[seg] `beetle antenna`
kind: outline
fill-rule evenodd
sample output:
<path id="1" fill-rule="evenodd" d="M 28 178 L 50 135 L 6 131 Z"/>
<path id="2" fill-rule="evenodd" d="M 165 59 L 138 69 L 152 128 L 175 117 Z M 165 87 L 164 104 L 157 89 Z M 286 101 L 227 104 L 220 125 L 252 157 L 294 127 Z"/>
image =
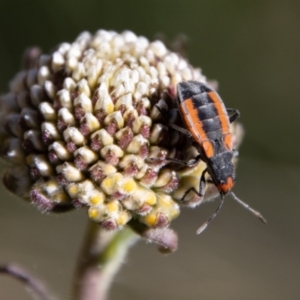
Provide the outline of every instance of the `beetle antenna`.
<path id="1" fill-rule="evenodd" d="M 257 217 L 265 224 L 267 223 L 266 219 L 261 215 L 261 213 L 257 211 L 252 208 L 246 203 L 241 200 L 231 191 L 230 192 L 230 193 L 235 201 L 236 201 L 241 205 L 248 210 Z"/>
<path id="2" fill-rule="evenodd" d="M 209 217 L 207 221 L 200 226 L 196 232 L 198 235 L 202 233 L 207 227 L 209 224 L 216 216 L 220 210 L 224 202 L 224 198 L 225 199 L 223 195 L 221 195 L 221 201 L 215 212 Z"/>

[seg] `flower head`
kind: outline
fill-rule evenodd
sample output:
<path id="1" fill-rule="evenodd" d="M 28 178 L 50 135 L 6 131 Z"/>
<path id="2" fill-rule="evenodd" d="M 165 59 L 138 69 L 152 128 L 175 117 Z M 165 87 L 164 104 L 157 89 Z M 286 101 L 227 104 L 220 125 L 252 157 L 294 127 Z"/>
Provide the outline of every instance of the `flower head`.
<path id="1" fill-rule="evenodd" d="M 183 199 L 185 203 L 181 203 L 182 197 L 190 187 L 198 187 L 201 174 L 205 168 L 205 164 L 201 161 L 193 167 L 188 168 L 169 162 L 168 157 L 187 160 L 197 156 L 197 151 L 185 135 L 169 127 L 161 112 L 175 108 L 176 85 L 181 81 L 194 80 L 207 82 L 200 70 L 194 68 L 181 56 L 168 50 L 162 42 L 158 41 L 151 42 L 128 31 L 122 33 L 100 30 L 94 35 L 84 31 L 73 43 L 61 43 L 51 54 L 41 54 L 37 48 L 32 48 L 24 54 L 24 69 L 18 73 L 10 83 L 9 92 L 0 97 L 0 132 L 2 143 L 1 156 L 13 164 L 6 170 L 3 180 L 6 187 L 15 194 L 28 200 L 44 212 L 64 211 L 73 208 L 87 207 L 89 218 L 99 223 L 104 228 L 110 230 L 122 227 L 132 218 L 152 228 L 166 227 L 179 213 L 179 204 L 195 205 L 219 194 L 213 184 L 208 184 L 204 199 L 192 193 Z M 240 128 L 235 126 L 235 146 L 239 140 Z"/>

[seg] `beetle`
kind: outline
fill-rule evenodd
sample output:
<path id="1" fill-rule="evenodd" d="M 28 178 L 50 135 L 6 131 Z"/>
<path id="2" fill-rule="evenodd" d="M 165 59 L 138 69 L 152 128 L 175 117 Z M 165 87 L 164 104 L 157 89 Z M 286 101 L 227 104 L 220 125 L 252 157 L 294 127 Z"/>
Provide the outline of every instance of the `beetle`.
<path id="1" fill-rule="evenodd" d="M 180 127 L 174 123 L 169 124 L 172 128 L 192 138 L 193 144 L 199 153 L 195 158 L 188 161 L 184 161 L 170 158 L 169 161 L 185 165 L 189 167 L 193 166 L 200 160 L 206 163 L 207 167 L 203 172 L 199 181 L 199 190 L 197 191 L 194 186 L 187 190 L 181 199 L 183 202 L 188 193 L 193 192 L 200 197 L 204 197 L 206 181 L 205 176 L 207 172 L 210 175 L 212 183 L 216 186 L 220 194 L 221 201 L 214 214 L 210 216 L 206 222 L 197 230 L 197 234 L 201 233 L 215 217 L 218 213 L 222 206 L 226 195 L 231 194 L 234 199 L 260 219 L 264 224 L 266 221 L 262 215 L 238 198 L 232 191 L 235 182 L 234 167 L 232 160 L 237 153 L 233 148 L 232 135 L 230 131 L 230 123 L 234 122 L 240 115 L 239 111 L 235 109 L 226 109 L 224 104 L 217 92 L 204 83 L 197 81 L 185 81 L 177 84 L 177 94 L 176 98 L 178 107 L 184 127 Z"/>

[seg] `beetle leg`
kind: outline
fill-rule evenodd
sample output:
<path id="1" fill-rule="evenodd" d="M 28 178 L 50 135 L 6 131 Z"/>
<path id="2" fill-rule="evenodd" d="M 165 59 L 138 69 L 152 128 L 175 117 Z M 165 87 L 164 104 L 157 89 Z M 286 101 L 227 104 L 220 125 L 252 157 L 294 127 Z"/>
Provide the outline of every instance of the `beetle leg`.
<path id="1" fill-rule="evenodd" d="M 206 172 L 207 174 L 207 169 L 205 169 L 202 173 L 201 178 L 199 184 L 199 192 L 194 188 L 196 187 L 192 187 L 187 190 L 182 197 L 180 201 L 184 201 L 184 200 L 188 193 L 190 193 L 192 191 L 197 195 L 200 197 L 203 197 L 205 193 L 206 182 L 205 178 Z"/>
<path id="2" fill-rule="evenodd" d="M 156 108 L 160 113 L 166 124 L 167 122 L 168 124 L 168 118 L 166 117 L 166 113 L 157 105 L 155 105 Z"/>
<path id="3" fill-rule="evenodd" d="M 195 166 L 199 159 L 198 158 L 197 156 L 195 159 L 191 159 L 187 161 L 185 161 L 173 158 L 167 158 L 165 159 L 169 162 L 171 162 L 183 165 L 187 167 L 191 167 Z"/>
<path id="4" fill-rule="evenodd" d="M 230 108 L 228 108 L 226 109 L 228 114 L 232 114 L 229 118 L 230 123 L 232 123 L 240 117 L 240 113 L 239 110 Z"/>
<path id="5" fill-rule="evenodd" d="M 189 137 L 191 137 L 192 136 L 190 132 L 187 130 L 175 124 L 171 123 L 168 125 L 175 130 L 180 132 L 188 136 Z"/>
<path id="6" fill-rule="evenodd" d="M 213 180 L 211 179 L 207 179 L 206 182 L 207 183 L 211 184 L 215 184 Z"/>
<path id="7" fill-rule="evenodd" d="M 158 158 L 147 158 L 147 161 L 152 162 L 163 160 L 165 161 L 174 163 L 183 165 L 187 167 L 191 167 L 195 166 L 197 162 L 201 159 L 201 155 L 198 155 L 196 158 L 186 161 L 174 158 L 170 158 L 168 157 L 164 159 Z"/>
<path id="8" fill-rule="evenodd" d="M 177 125 L 172 122 L 170 122 L 166 115 L 166 114 L 158 105 L 154 106 L 156 107 L 161 114 L 161 115 L 165 122 L 170 127 L 177 131 L 178 131 L 188 136 L 189 137 L 191 137 L 191 133 L 187 130 L 186 129 L 181 127 Z"/>
<path id="9" fill-rule="evenodd" d="M 207 169 L 205 169 L 202 173 L 201 178 L 199 184 L 199 193 L 201 197 L 204 196 L 205 192 L 206 183 L 205 176 L 207 172 Z"/>

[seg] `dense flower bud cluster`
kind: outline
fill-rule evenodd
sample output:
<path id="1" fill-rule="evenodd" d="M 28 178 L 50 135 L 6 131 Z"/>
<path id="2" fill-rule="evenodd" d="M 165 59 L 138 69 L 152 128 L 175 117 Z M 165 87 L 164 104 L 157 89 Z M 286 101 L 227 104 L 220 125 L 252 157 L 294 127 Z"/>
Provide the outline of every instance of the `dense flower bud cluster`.
<path id="1" fill-rule="evenodd" d="M 24 59 L 24 69 L 16 75 L 10 84 L 10 91 L 0 97 L 0 114 L 1 156 L 12 164 L 5 173 L 3 180 L 6 187 L 18 196 L 28 199 L 42 211 L 51 212 L 66 210 L 76 207 L 88 207 L 89 217 L 107 229 L 122 228 L 132 217 L 151 227 L 164 227 L 180 213 L 178 204 L 186 190 L 193 186 L 198 187 L 199 177 L 205 167 L 203 161 L 192 168 L 184 168 L 168 161 L 166 157 L 179 158 L 186 160 L 194 157 L 198 154 L 187 138 L 179 132 L 169 128 L 165 117 L 160 113 L 175 108 L 176 84 L 182 81 L 193 80 L 205 82 L 205 78 L 198 69 L 194 69 L 181 56 L 166 49 L 163 43 L 159 41 L 151 42 L 128 31 L 120 33 L 101 30 L 94 35 L 84 32 L 72 43 L 62 43 L 50 54 L 41 54 L 38 49 L 28 49 Z M 202 200 L 191 192 L 185 203 L 192 206 Z M 209 185 L 205 196 L 210 197 L 217 192 L 213 185 Z"/>

